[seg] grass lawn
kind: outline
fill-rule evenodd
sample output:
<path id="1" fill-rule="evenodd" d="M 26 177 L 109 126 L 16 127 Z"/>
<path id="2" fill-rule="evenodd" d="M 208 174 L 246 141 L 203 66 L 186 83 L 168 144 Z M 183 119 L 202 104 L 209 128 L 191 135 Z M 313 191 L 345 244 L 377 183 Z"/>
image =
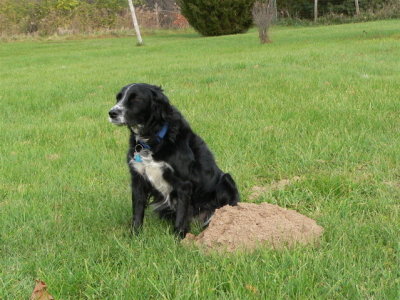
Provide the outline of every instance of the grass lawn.
<path id="1" fill-rule="evenodd" d="M 36 278 L 45 281 L 51 294 L 59 299 L 399 299 L 400 285 L 400 117 L 400 20 L 322 27 L 295 28 L 279 27 L 272 30 L 272 45 L 259 45 L 255 30 L 243 35 L 203 38 L 194 33 L 159 34 L 145 37 L 146 47 L 135 47 L 135 38 L 123 38 L 67 41 L 33 41 L 2 43 L 0 48 L 0 299 L 29 299 Z M 130 82 L 144 82 L 162 85 L 170 99 L 185 115 L 193 127 L 208 143 L 222 169 L 231 173 L 238 183 L 243 201 L 248 201 L 252 186 L 300 176 L 301 180 L 281 190 L 267 192 L 254 202 L 268 202 L 296 210 L 316 220 L 326 229 L 320 247 L 280 251 L 258 250 L 252 254 L 206 255 L 199 250 L 182 247 L 171 233 L 171 227 L 147 211 L 143 234 L 131 239 L 128 234 L 131 215 L 130 182 L 125 159 L 128 130 L 108 124 L 107 113 L 119 88 Z"/>

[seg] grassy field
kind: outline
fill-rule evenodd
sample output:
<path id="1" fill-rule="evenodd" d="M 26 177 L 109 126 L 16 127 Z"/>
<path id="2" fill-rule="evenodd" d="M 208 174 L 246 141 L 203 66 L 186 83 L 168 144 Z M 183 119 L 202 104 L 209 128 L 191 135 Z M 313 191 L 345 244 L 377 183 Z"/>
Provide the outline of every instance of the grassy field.
<path id="1" fill-rule="evenodd" d="M 400 204 L 400 20 L 312 28 L 274 28 L 272 34 L 273 44 L 260 46 L 255 30 L 243 35 L 203 38 L 194 33 L 145 35 L 146 47 L 136 47 L 134 38 L 2 43 L 0 50 L 0 299 L 28 299 L 37 278 L 46 281 L 51 294 L 59 299 L 399 299 L 400 275 Z M 242 201 L 248 201 L 252 186 L 300 176 L 301 180 L 279 191 L 266 192 L 255 202 L 265 201 L 296 210 L 316 220 L 326 229 L 320 247 L 280 251 L 258 250 L 252 254 L 206 255 L 199 250 L 183 248 L 171 233 L 171 227 L 148 211 L 143 234 L 131 239 L 128 234 L 131 215 L 129 180 L 125 159 L 128 131 L 108 123 L 107 113 L 119 88 L 130 82 L 144 82 L 162 85 L 170 99 L 185 115 L 196 132 L 203 136 L 214 152 L 221 168 L 233 174 L 241 191 Z"/>

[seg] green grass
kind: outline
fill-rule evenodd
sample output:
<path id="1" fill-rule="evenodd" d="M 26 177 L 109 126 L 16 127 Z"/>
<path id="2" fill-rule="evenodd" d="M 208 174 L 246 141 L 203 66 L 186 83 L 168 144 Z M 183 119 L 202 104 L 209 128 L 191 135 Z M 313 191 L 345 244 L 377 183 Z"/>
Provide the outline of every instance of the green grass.
<path id="1" fill-rule="evenodd" d="M 30 41 L 0 44 L 0 299 L 28 299 L 37 278 L 45 281 L 56 299 L 378 299 L 399 299 L 400 177 L 400 20 L 377 22 L 313 28 L 273 28 L 271 45 L 259 45 L 255 30 L 243 35 L 202 38 L 193 33 L 145 36 L 145 47 L 135 47 L 135 38 L 102 39 L 71 41 Z M 252 186 L 267 184 L 275 180 L 300 176 L 302 180 L 279 191 L 269 192 L 258 199 L 296 210 L 314 219 L 326 229 L 319 248 L 299 248 L 283 251 L 258 250 L 252 254 L 206 255 L 199 250 L 184 248 L 174 239 L 169 225 L 147 212 L 143 234 L 131 239 L 128 234 L 131 215 L 129 177 L 125 161 L 128 131 L 108 124 L 107 113 L 119 88 L 129 82 L 145 82 L 162 85 L 171 100 L 185 115 L 196 132 L 205 139 L 215 154 L 221 168 L 233 174 L 239 186 L 243 201 L 247 201 Z"/>

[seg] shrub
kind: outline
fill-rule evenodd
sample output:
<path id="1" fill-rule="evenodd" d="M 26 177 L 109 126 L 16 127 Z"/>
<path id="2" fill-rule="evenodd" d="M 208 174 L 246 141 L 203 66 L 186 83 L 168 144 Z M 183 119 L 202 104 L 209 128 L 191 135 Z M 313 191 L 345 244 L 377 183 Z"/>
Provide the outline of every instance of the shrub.
<path id="1" fill-rule="evenodd" d="M 186 18 L 191 26 L 201 34 L 207 36 L 211 36 L 233 34 L 246 32 L 252 24 L 252 8 L 255 0 L 179 0 L 182 13 Z"/>

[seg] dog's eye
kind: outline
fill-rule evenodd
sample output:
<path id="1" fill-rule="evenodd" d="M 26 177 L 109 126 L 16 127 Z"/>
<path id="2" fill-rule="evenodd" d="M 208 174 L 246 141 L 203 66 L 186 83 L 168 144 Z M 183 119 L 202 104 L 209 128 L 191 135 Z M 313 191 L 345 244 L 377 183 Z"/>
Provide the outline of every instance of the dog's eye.
<path id="1" fill-rule="evenodd" d="M 137 94 L 131 94 L 128 99 L 128 102 L 131 103 L 140 102 L 141 100 L 141 98 L 139 98 L 135 95 Z"/>

